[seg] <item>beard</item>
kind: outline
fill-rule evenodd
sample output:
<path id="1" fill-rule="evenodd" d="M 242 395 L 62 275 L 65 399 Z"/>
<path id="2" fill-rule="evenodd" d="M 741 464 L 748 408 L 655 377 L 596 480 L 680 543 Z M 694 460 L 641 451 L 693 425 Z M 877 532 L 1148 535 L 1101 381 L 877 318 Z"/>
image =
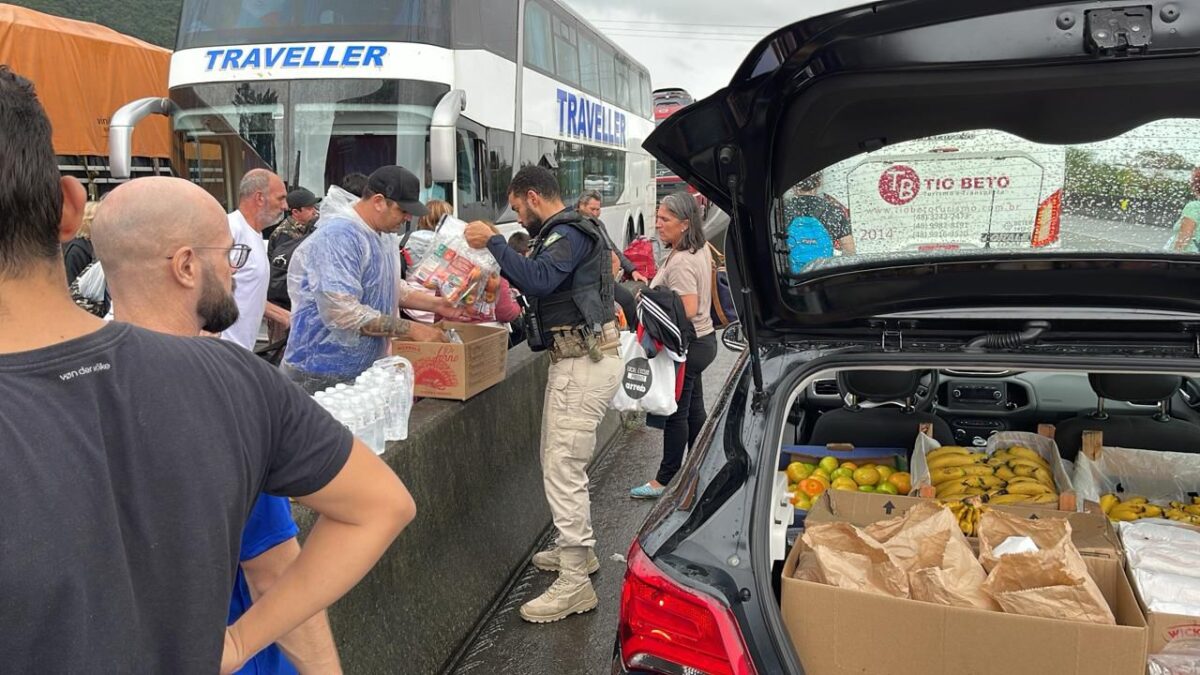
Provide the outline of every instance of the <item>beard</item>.
<path id="1" fill-rule="evenodd" d="M 531 238 L 535 238 L 538 237 L 544 227 L 544 222 L 541 217 L 531 212 L 527 217 L 527 222 L 523 223 Z"/>
<path id="2" fill-rule="evenodd" d="M 214 272 L 209 267 L 205 267 L 202 276 L 202 282 L 201 295 L 196 310 L 199 317 L 203 323 L 202 329 L 209 333 L 221 333 L 233 325 L 239 319 L 239 310 L 233 295 L 224 289 Z"/>

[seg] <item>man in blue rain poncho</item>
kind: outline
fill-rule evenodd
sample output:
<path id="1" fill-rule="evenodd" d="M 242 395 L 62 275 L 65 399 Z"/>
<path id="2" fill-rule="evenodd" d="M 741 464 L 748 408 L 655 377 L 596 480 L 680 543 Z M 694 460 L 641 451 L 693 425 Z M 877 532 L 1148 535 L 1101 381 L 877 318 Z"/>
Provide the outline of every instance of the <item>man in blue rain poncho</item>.
<path id="1" fill-rule="evenodd" d="M 284 371 L 311 394 L 341 382 L 353 380 L 386 354 L 389 339 L 396 338 L 422 342 L 444 342 L 447 336 L 437 328 L 399 317 L 399 306 L 428 311 L 450 319 L 462 318 L 460 310 L 441 298 L 421 293 L 406 293 L 400 273 L 400 248 L 395 234 L 411 216 L 425 215 L 426 207 L 418 201 L 421 186 L 415 175 L 400 166 L 384 166 L 370 175 L 361 200 L 338 188 L 332 188 L 324 201 L 318 228 L 296 251 L 288 269 L 288 287 L 293 306 L 292 329 L 283 362 Z"/>

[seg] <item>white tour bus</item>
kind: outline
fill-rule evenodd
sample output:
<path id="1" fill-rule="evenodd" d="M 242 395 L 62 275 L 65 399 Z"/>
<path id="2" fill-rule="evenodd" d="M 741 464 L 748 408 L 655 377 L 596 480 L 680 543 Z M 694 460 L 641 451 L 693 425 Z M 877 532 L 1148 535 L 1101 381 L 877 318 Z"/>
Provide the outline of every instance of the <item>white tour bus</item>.
<path id="1" fill-rule="evenodd" d="M 1065 148 L 1034 143 L 1003 132 L 986 130 L 943 135 L 900 143 L 841 162 L 823 172 L 822 191 L 837 200 L 848 210 L 857 253 L 866 255 L 904 250 L 929 252 L 987 248 L 1038 248 L 1059 246 L 1065 169 Z"/>
<path id="2" fill-rule="evenodd" d="M 130 103 L 113 116 L 111 140 L 117 158 L 123 158 L 136 122 L 152 113 L 171 115 L 175 137 L 174 171 L 204 186 L 230 210 L 234 207 L 238 180 L 253 167 L 269 167 L 288 183 L 320 194 L 349 174 L 396 162 L 422 177 L 425 197 L 449 200 L 460 218 L 513 221 L 505 192 L 514 167 L 537 162 L 556 171 L 567 200 L 593 188 L 602 194 L 604 222 L 618 246 L 652 226 L 655 205 L 654 161 L 640 146 L 653 127 L 651 83 L 646 70 L 557 0 L 382 0 L 354 4 L 341 0 L 185 0 L 170 72 L 170 99 L 146 99 Z"/>

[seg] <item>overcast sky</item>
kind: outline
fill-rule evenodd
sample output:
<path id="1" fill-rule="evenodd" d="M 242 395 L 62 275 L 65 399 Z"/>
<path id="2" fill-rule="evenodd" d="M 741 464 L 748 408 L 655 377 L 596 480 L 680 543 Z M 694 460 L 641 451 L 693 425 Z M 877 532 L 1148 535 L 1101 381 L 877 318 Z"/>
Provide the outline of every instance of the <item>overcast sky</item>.
<path id="1" fill-rule="evenodd" d="M 773 30 L 803 18 L 848 5 L 860 4 L 854 0 L 564 0 L 649 69 L 654 88 L 682 86 L 699 99 L 728 84 L 734 71 L 757 41 Z"/>

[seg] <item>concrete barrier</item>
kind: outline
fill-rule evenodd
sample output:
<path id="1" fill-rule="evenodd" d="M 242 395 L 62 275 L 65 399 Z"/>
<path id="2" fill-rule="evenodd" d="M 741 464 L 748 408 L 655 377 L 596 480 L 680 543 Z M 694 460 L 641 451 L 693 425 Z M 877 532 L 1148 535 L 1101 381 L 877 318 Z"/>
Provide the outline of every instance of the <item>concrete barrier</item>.
<path id="1" fill-rule="evenodd" d="M 346 673 L 433 673 L 441 671 L 531 554 L 531 547 L 552 521 L 544 498 L 538 452 L 548 356 L 533 354 L 523 345 L 509 352 L 507 380 L 464 403 L 424 399 L 413 407 L 408 441 L 390 444 L 383 458 L 397 472 L 413 495 L 419 511 L 415 520 L 361 583 L 329 611 L 333 630 Z M 599 431 L 600 448 L 616 439 L 622 429 L 618 414 L 610 411 Z M 304 533 L 312 526 L 313 513 L 297 505 L 294 514 Z"/>

